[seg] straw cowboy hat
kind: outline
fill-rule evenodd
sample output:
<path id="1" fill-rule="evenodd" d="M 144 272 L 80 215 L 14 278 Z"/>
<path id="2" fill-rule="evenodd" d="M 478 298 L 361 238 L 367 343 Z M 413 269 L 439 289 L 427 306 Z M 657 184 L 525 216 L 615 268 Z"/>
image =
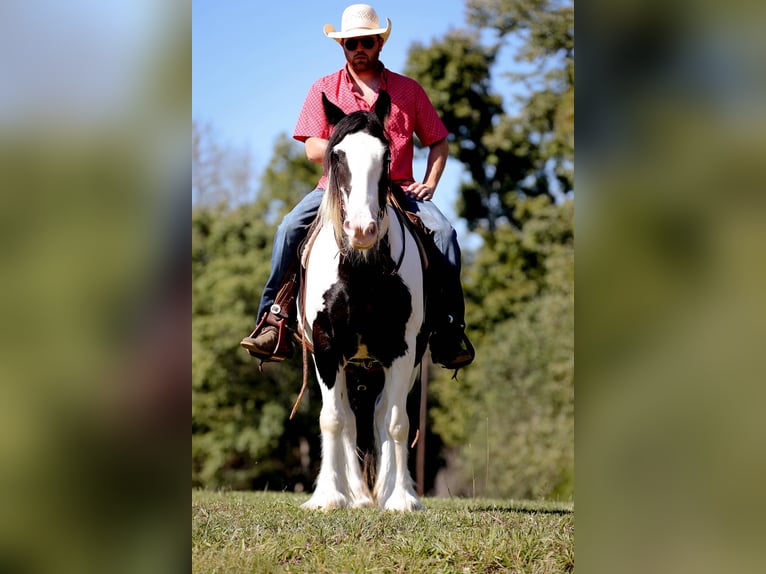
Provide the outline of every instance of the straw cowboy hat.
<path id="1" fill-rule="evenodd" d="M 341 31 L 335 31 L 334 25 L 326 24 L 323 29 L 326 36 L 330 38 L 335 39 L 338 43 L 342 43 L 342 39 L 355 37 L 381 35 L 384 44 L 387 40 L 391 30 L 391 23 L 390 19 L 386 18 L 387 26 L 381 29 L 378 16 L 372 6 L 365 4 L 355 4 L 347 7 L 342 14 Z"/>

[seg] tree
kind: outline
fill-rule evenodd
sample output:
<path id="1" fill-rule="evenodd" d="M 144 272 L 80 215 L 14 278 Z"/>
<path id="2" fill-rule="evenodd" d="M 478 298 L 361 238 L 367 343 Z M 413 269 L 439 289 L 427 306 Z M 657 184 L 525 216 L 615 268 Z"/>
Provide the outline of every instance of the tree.
<path id="1" fill-rule="evenodd" d="M 432 385 L 434 429 L 451 449 L 446 479 L 452 494 L 532 498 L 546 497 L 568 499 L 573 495 L 574 364 L 573 207 L 571 200 L 553 205 L 547 197 L 523 200 L 517 204 L 515 217 L 524 223 L 520 232 L 505 225 L 498 229 L 496 243 L 481 248 L 467 274 L 466 285 L 468 329 L 476 343 L 477 358 L 457 382 L 439 373 Z"/>
<path id="2" fill-rule="evenodd" d="M 538 139 L 542 157 L 546 158 L 563 193 L 573 191 L 574 130 L 574 9 L 572 0 L 467 0 L 468 21 L 482 29 L 492 29 L 502 42 L 507 37 L 519 43 L 515 56 L 516 63 L 529 65 L 527 71 L 507 74 L 513 79 L 524 83 L 530 93 L 521 99 L 523 111 L 520 117 L 530 126 L 529 135 Z"/>
<path id="3" fill-rule="evenodd" d="M 192 219 L 192 483 L 197 486 L 247 489 L 308 487 L 313 474 L 303 453 L 308 437 L 318 436 L 318 404 L 306 399 L 294 421 L 288 421 L 289 410 L 301 384 L 301 365 L 300 352 L 292 361 L 278 366 L 267 366 L 259 374 L 256 361 L 239 346 L 239 340 L 253 328 L 261 289 L 269 273 L 271 246 L 276 223 L 264 219 L 264 209 L 271 209 L 276 216 L 280 209 L 286 209 L 286 191 L 296 195 L 312 189 L 319 177 L 314 168 L 296 165 L 307 161 L 300 151 L 285 138 L 280 138 L 275 146 L 274 157 L 263 177 L 256 201 L 236 203 L 224 199 L 237 196 L 226 186 L 235 181 L 225 170 L 230 165 L 224 151 L 217 163 L 204 163 L 208 181 L 216 182 L 224 200 L 215 203 L 202 200 L 193 206 Z M 213 131 L 198 132 L 200 148 L 223 150 L 215 141 L 204 141 Z"/>
<path id="4" fill-rule="evenodd" d="M 218 142 L 212 126 L 193 121 L 192 126 L 192 204 L 210 206 L 221 205 L 234 205 L 252 200 L 255 196 L 255 172 L 250 154 L 245 149 L 236 149 L 224 146 Z"/>
<path id="5" fill-rule="evenodd" d="M 470 229 L 479 231 L 483 241 L 476 253 L 467 253 L 464 274 L 467 329 L 477 349 L 477 358 L 456 383 L 442 370 L 434 370 L 431 414 L 435 430 L 449 447 L 447 480 L 451 493 L 523 497 L 571 497 L 573 490 L 573 203 L 573 12 L 571 0 L 466 0 L 468 29 L 454 31 L 426 46 L 415 43 L 409 53 L 406 73 L 421 82 L 448 128 L 451 154 L 465 165 L 470 181 L 462 182 L 457 210 Z M 494 78 L 505 72 L 520 89 L 512 94 L 497 94 Z M 512 51 L 515 63 L 513 72 L 495 69 L 504 49 Z"/>
<path id="6" fill-rule="evenodd" d="M 493 243 L 485 243 L 474 256 L 472 263 L 466 270 L 463 277 L 467 307 L 466 319 L 469 329 L 489 333 L 498 325 L 517 316 L 529 304 L 546 292 L 558 292 L 567 293 L 573 290 L 574 274 L 573 262 L 574 242 L 573 222 L 574 206 L 571 199 L 554 205 L 548 197 L 541 197 L 519 201 L 514 209 L 514 219 L 522 224 L 520 230 L 508 225 L 497 228 Z"/>
<path id="7" fill-rule="evenodd" d="M 417 43 L 410 49 L 406 72 L 422 84 L 448 128 L 451 154 L 466 166 L 472 180 L 461 185 L 458 214 L 466 220 L 470 229 L 488 231 L 488 241 L 500 221 L 518 224 L 513 215 L 518 199 L 546 195 L 558 200 L 573 191 L 573 51 L 573 8 L 569 0 L 469 0 L 467 4 L 468 20 L 475 28 L 471 31 L 454 31 L 427 47 Z M 527 66 L 525 71 L 512 74 L 512 78 L 524 84 L 526 91 L 518 98 L 518 111 L 512 115 L 504 110 L 502 97 L 491 91 L 491 73 L 500 49 L 516 47 L 515 60 Z M 496 32 L 497 42 L 489 46 L 482 45 L 479 31 L 488 28 Z"/>

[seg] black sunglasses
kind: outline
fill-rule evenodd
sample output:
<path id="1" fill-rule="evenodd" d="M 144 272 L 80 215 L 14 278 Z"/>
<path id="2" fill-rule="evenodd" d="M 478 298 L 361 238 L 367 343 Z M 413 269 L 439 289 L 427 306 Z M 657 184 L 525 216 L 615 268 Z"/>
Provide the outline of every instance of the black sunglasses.
<path id="1" fill-rule="evenodd" d="M 369 37 L 355 38 L 350 38 L 345 40 L 343 45 L 347 50 L 352 51 L 356 50 L 359 43 L 361 43 L 362 48 L 366 49 L 370 49 L 374 47 L 376 43 L 376 37 L 368 36 Z"/>

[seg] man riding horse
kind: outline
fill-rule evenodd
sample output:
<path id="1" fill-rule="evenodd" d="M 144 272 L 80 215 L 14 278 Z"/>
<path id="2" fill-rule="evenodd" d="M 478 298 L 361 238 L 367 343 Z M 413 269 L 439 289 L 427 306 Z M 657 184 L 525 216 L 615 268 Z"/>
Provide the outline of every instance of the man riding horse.
<path id="1" fill-rule="evenodd" d="M 376 11 L 367 4 L 354 4 L 344 10 L 340 32 L 330 24 L 324 25 L 324 34 L 341 44 L 347 63 L 342 69 L 316 81 L 309 90 L 292 136 L 305 144 L 306 155 L 310 161 L 323 162 L 332 127 L 323 113 L 322 92 L 345 113 L 373 110 L 380 89 L 390 93 L 392 104 L 387 127 L 391 153 L 390 174 L 392 184 L 401 187 L 400 202 L 405 210 L 416 215 L 432 235 L 434 260 L 429 263 L 430 326 L 432 333 L 429 343 L 433 362 L 450 369 L 459 369 L 471 363 L 474 357 L 473 348 L 464 333 L 464 300 L 460 279 L 461 255 L 455 230 L 431 200 L 444 169 L 448 155 L 447 131 L 422 87 L 414 80 L 386 69 L 378 57 L 391 32 L 391 22 L 386 18 L 386 27 L 381 27 Z M 280 361 L 292 356 L 293 346 L 285 331 L 296 323 L 294 304 L 275 305 L 276 300 L 294 302 L 298 284 L 294 279 L 299 247 L 316 215 L 328 182 L 325 172 L 314 190 L 306 195 L 280 223 L 275 237 L 271 262 L 271 273 L 263 291 L 257 315 L 258 323 L 255 330 L 241 341 L 241 345 L 252 355 L 264 361 Z M 412 165 L 414 154 L 413 133 L 429 150 L 424 178 L 421 183 L 413 178 Z"/>

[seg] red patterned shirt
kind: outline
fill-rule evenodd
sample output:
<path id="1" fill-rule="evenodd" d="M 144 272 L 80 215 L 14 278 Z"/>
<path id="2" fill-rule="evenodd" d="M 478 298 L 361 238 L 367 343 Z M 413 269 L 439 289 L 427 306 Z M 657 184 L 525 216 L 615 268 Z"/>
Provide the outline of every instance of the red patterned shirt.
<path id="1" fill-rule="evenodd" d="M 392 103 L 387 129 L 390 138 L 391 164 L 391 179 L 403 187 L 413 182 L 412 165 L 414 155 L 413 132 L 424 146 L 429 146 L 447 137 L 448 132 L 423 89 L 415 80 L 388 70 L 382 66 L 380 89 L 384 89 L 390 94 Z M 332 129 L 325 118 L 321 95 L 323 91 L 330 100 L 348 114 L 359 110 L 370 111 L 375 105 L 369 106 L 361 96 L 354 91 L 353 80 L 345 67 L 339 71 L 321 78 L 311 86 L 298 119 L 293 136 L 296 140 L 304 142 L 311 137 L 329 139 Z M 326 189 L 326 173 L 316 187 Z"/>

